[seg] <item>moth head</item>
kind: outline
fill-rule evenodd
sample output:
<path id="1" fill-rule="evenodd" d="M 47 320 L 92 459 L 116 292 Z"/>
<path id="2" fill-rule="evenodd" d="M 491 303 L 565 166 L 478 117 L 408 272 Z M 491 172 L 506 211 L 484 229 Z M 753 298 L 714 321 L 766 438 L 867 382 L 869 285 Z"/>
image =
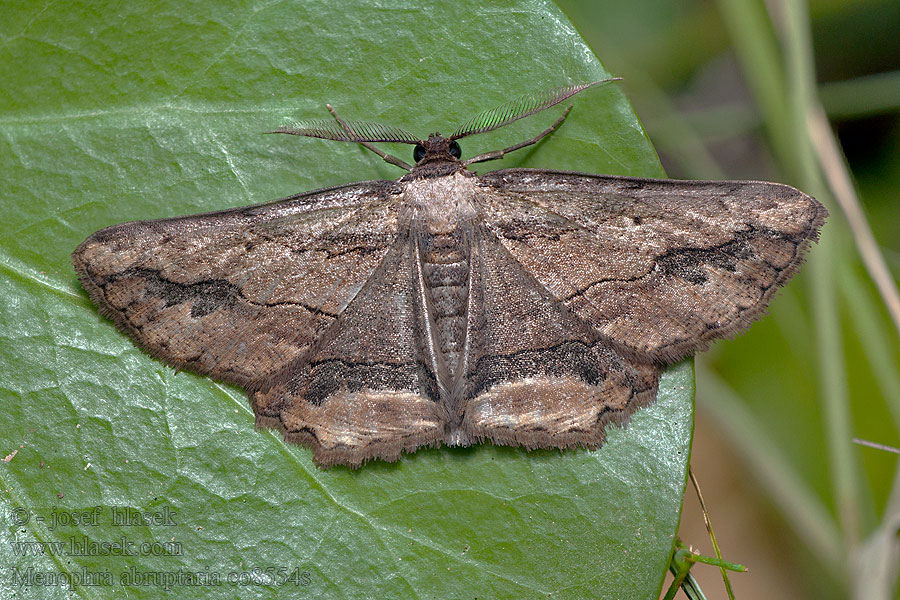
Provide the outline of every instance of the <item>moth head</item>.
<path id="1" fill-rule="evenodd" d="M 461 149 L 458 143 L 452 138 L 445 138 L 436 132 L 428 136 L 427 140 L 418 142 L 414 149 L 413 156 L 416 165 L 422 164 L 439 160 L 446 161 L 458 162 L 461 156 Z"/>

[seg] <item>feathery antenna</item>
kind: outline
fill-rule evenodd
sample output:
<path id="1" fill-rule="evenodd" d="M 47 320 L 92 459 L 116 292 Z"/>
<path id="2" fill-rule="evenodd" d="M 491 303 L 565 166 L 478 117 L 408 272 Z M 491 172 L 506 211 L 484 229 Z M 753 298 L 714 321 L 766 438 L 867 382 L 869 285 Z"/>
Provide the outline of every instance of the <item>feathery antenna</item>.
<path id="1" fill-rule="evenodd" d="M 456 129 L 449 139 L 454 140 L 470 135 L 487 132 L 506 125 L 519 119 L 527 117 L 553 106 L 583 90 L 601 84 L 621 80 L 621 78 L 609 78 L 603 80 L 582 84 L 573 85 L 542 92 L 531 93 L 512 100 L 495 108 L 482 113 L 471 119 Z"/>
<path id="2" fill-rule="evenodd" d="M 290 126 L 282 127 L 270 133 L 279 133 L 311 137 L 337 141 L 356 142 L 391 142 L 415 144 L 420 141 L 417 137 L 400 128 L 371 122 L 341 120 L 343 123 L 330 119 L 315 119 L 296 122 Z"/>

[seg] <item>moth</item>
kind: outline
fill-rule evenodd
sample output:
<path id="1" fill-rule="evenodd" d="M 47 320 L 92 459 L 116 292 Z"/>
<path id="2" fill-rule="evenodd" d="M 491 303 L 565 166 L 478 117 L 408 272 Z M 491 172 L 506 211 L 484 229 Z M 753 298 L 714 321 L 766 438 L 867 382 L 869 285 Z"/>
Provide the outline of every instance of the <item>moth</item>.
<path id="1" fill-rule="evenodd" d="M 796 272 L 828 213 L 818 201 L 785 184 L 745 181 L 675 181 L 520 168 L 476 174 L 466 168 L 538 142 L 560 125 L 571 107 L 548 129 L 521 144 L 462 160 L 459 139 L 503 126 L 547 109 L 600 81 L 525 96 L 478 115 L 445 137 L 436 132 L 423 140 L 399 128 L 340 119 L 312 121 L 272 132 L 362 144 L 408 172 L 396 181 L 368 181 L 298 194 L 270 203 L 191 216 L 125 223 L 102 229 L 86 239 L 72 255 L 82 285 L 98 308 L 154 358 L 246 389 L 259 426 L 278 428 L 287 440 L 312 448 L 317 465 L 356 467 L 371 459 L 391 461 L 422 446 L 464 446 L 485 441 L 528 448 L 600 448 L 610 424 L 625 425 L 633 413 L 655 401 L 661 370 L 721 338 L 735 335 L 761 315 L 775 292 Z M 379 141 L 413 144 L 414 166 L 371 145 Z"/>

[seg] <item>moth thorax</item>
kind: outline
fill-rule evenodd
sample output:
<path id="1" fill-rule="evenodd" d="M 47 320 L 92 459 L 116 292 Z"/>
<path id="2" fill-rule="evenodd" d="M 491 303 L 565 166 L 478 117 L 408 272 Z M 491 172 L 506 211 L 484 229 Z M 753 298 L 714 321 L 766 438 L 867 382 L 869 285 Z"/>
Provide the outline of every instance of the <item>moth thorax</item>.
<path id="1" fill-rule="evenodd" d="M 422 265 L 425 291 L 429 299 L 429 307 L 436 331 L 436 343 L 452 376 L 456 374 L 465 345 L 470 268 L 468 238 L 457 231 L 449 234 L 425 235 L 422 240 Z"/>

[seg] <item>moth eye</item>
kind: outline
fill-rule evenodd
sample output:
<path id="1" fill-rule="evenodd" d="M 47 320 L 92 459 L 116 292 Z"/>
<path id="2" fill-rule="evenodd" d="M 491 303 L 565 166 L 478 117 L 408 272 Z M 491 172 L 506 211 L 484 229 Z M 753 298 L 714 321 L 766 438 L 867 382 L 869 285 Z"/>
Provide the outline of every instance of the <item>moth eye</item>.
<path id="1" fill-rule="evenodd" d="M 424 146 L 421 144 L 416 144 L 413 155 L 415 164 L 423 159 L 426 153 Z"/>
<path id="2" fill-rule="evenodd" d="M 450 142 L 449 151 L 451 155 L 457 159 L 461 157 L 461 149 L 458 143 L 455 140 Z"/>

